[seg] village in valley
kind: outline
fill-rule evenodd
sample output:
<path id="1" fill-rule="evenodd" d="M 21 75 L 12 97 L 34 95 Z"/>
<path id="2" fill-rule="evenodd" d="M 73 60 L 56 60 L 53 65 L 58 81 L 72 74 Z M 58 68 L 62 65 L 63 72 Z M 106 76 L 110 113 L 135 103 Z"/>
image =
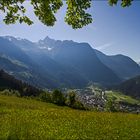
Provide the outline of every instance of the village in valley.
<path id="1" fill-rule="evenodd" d="M 68 89 L 66 88 L 62 90 L 63 93 L 68 94 L 70 92 L 72 92 L 76 93 L 76 99 L 82 103 L 88 110 L 103 111 L 107 111 L 111 110 L 108 108 L 112 108 L 111 112 L 112 111 L 117 112 L 117 111 L 126 112 L 136 113 L 140 113 L 140 104 L 139 100 L 134 99 L 129 96 L 124 95 L 117 91 L 107 90 L 99 86 L 93 85 L 91 85 L 83 89 Z"/>

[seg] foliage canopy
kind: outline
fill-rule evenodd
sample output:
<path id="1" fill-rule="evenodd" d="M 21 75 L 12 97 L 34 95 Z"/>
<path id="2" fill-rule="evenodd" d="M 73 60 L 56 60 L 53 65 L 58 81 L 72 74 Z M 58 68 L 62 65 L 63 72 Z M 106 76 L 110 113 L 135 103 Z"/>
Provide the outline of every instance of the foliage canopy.
<path id="1" fill-rule="evenodd" d="M 73 28 L 75 29 L 80 28 L 89 24 L 92 22 L 92 17 L 87 11 L 87 9 L 91 7 L 92 0 L 66 0 L 67 9 L 65 18 L 65 22 Z M 0 10 L 3 14 L 4 12 L 4 17 L 3 21 L 7 24 L 13 24 L 17 22 L 21 23 L 25 23 L 29 25 L 33 24 L 33 22 L 31 18 L 26 15 L 26 12 L 27 10 L 24 3 L 25 3 L 26 0 L 0 0 Z M 30 0 L 30 4 L 33 8 L 33 10 L 35 14 L 42 23 L 48 26 L 52 26 L 55 24 L 56 20 L 55 14 L 56 14 L 59 9 L 63 6 L 64 2 L 63 0 Z M 121 0 L 121 6 L 124 7 L 130 6 L 133 0 Z M 110 6 L 112 6 L 117 4 L 119 0 L 108 0 Z"/>

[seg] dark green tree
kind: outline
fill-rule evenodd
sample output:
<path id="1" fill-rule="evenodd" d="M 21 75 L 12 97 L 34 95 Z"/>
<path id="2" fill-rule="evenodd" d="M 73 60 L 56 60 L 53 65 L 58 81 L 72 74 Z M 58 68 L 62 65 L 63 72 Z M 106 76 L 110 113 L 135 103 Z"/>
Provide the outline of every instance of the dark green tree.
<path id="1" fill-rule="evenodd" d="M 82 103 L 76 98 L 76 93 L 74 92 L 70 92 L 67 96 L 66 105 L 68 105 L 70 107 L 77 109 L 85 110 L 86 109 Z"/>
<path id="2" fill-rule="evenodd" d="M 115 107 L 115 101 L 114 101 L 110 99 L 106 102 L 106 108 L 105 106 L 106 111 L 112 112 L 116 112 L 117 111 Z"/>
<path id="3" fill-rule="evenodd" d="M 51 103 L 52 102 L 52 98 L 51 93 L 49 93 L 45 91 L 41 93 L 40 93 L 39 97 L 42 101 L 46 102 L 50 102 Z"/>
<path id="4" fill-rule="evenodd" d="M 65 19 L 65 22 L 73 28 L 75 29 L 80 28 L 89 24 L 92 22 L 92 17 L 86 10 L 91 7 L 91 1 L 95 1 L 93 0 L 66 0 L 67 8 Z M 3 12 L 5 16 L 3 20 L 6 24 L 13 24 L 17 22 L 22 23 L 26 23 L 29 25 L 33 24 L 33 22 L 26 14 L 26 7 L 24 6 L 24 2 L 27 0 L 0 0 L 0 11 L 2 14 Z M 63 6 L 64 1 L 62 0 L 30 0 L 30 3 L 33 8 L 35 14 L 42 23 L 48 26 L 52 26 L 55 24 L 56 20 L 55 14 L 56 14 L 59 9 Z M 130 6 L 133 0 L 121 0 L 121 6 L 124 7 Z M 117 4 L 119 0 L 108 0 L 110 6 L 116 5 Z"/>
<path id="5" fill-rule="evenodd" d="M 70 92 L 67 97 L 66 104 L 71 107 L 72 107 L 76 101 L 75 97 L 76 99 L 76 94 L 74 92 Z"/>
<path id="6" fill-rule="evenodd" d="M 52 102 L 58 105 L 65 105 L 65 98 L 62 92 L 58 90 L 54 90 L 52 94 Z"/>

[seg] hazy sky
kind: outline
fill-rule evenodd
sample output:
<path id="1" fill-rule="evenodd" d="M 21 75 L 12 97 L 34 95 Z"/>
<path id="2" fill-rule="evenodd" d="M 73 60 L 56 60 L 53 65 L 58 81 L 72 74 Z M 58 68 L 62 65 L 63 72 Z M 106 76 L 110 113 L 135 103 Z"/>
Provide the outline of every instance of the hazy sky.
<path id="1" fill-rule="evenodd" d="M 28 15 L 33 18 L 34 22 L 34 25 L 30 26 L 28 26 L 24 24 L 17 24 L 8 26 L 4 24 L 3 23 L 0 16 L 0 36 L 10 35 L 13 36 L 24 38 L 26 38 L 32 41 L 37 41 L 44 38 L 48 36 L 54 39 L 61 40 L 73 40 L 79 42 L 88 42 L 92 47 L 97 49 L 105 53 L 110 55 L 115 54 L 122 54 L 127 55 L 134 59 L 135 61 L 140 60 L 140 1 L 135 1 L 131 7 L 127 8 L 121 8 L 120 5 L 112 7 L 108 6 L 108 5 L 107 1 L 95 0 L 97 1 L 93 1 L 93 5 L 91 9 L 90 8 L 90 12 L 93 16 L 94 22 L 86 27 L 82 29 L 76 30 L 74 30 L 69 26 L 64 23 L 65 10 L 65 6 L 61 9 L 57 15 L 57 20 L 58 20 L 54 27 L 47 27 L 37 20 L 32 11 L 31 5 L 30 7 L 28 2 L 26 5 L 28 8 Z"/>

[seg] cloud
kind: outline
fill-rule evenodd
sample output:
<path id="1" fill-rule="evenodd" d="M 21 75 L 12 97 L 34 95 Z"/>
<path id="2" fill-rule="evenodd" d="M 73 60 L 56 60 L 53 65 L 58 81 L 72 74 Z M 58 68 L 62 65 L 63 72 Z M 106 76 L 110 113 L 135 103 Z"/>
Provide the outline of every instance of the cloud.
<path id="1" fill-rule="evenodd" d="M 106 44 L 101 45 L 95 48 L 95 49 L 102 50 L 106 49 L 107 48 L 112 46 L 114 44 L 110 43 L 106 43 Z"/>

